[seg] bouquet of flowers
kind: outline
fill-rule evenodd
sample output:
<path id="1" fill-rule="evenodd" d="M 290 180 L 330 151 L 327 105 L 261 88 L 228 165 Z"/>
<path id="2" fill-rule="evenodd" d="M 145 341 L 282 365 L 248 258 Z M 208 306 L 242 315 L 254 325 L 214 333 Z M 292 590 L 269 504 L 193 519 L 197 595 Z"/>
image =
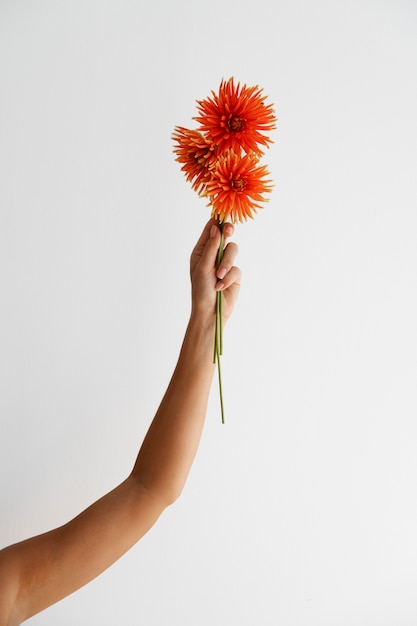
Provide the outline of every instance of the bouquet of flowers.
<path id="1" fill-rule="evenodd" d="M 190 130 L 181 126 L 176 126 L 173 134 L 174 152 L 184 174 L 198 195 L 207 199 L 212 217 L 217 220 L 221 232 L 225 221 L 242 222 L 252 217 L 267 199 L 264 195 L 272 191 L 272 181 L 268 179 L 269 173 L 266 166 L 259 164 L 264 151 L 272 142 L 267 133 L 276 128 L 276 120 L 273 105 L 265 103 L 266 97 L 258 86 L 249 87 L 235 83 L 233 77 L 226 81 L 221 81 L 218 93 L 213 92 L 205 100 L 197 101 L 198 115 L 193 118 L 199 125 L 197 129 Z M 224 412 L 220 358 L 222 354 L 222 292 L 217 292 L 216 307 L 216 325 L 213 362 L 217 364 L 219 382 L 222 423 L 224 423 Z M 217 259 L 217 265 L 223 260 L 224 240 L 222 234 Z"/>

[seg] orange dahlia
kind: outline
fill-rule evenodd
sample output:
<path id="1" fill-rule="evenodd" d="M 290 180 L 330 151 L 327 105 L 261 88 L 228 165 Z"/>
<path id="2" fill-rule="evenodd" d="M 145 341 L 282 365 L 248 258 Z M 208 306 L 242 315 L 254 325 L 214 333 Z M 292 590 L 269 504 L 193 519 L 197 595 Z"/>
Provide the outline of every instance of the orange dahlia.
<path id="1" fill-rule="evenodd" d="M 216 158 L 216 148 L 211 141 L 207 139 L 199 132 L 195 130 L 189 130 L 177 125 L 172 136 L 175 143 L 174 152 L 177 156 L 176 160 L 183 165 L 181 169 L 185 174 L 187 181 L 192 183 L 192 187 L 198 194 L 204 190 L 205 184 L 211 175 L 210 170 L 214 167 Z"/>
<path id="2" fill-rule="evenodd" d="M 230 148 L 238 152 L 241 147 L 246 153 L 253 152 L 260 156 L 263 152 L 262 148 L 267 147 L 273 141 L 265 134 L 276 127 L 276 119 L 272 104 L 265 105 L 266 96 L 262 95 L 262 90 L 258 86 L 248 87 L 239 83 L 235 85 L 233 77 L 226 81 L 222 80 L 217 94 L 212 90 L 212 96 L 197 102 L 197 108 L 200 114 L 194 118 L 200 125 L 200 129 L 211 142 L 217 145 L 219 153 Z"/>
<path id="3" fill-rule="evenodd" d="M 253 153 L 244 155 L 236 154 L 233 150 L 229 150 L 218 157 L 215 168 L 211 173 L 211 179 L 207 182 L 205 194 L 210 198 L 209 204 L 212 208 L 212 215 L 221 223 L 226 221 L 241 222 L 253 217 L 256 209 L 261 208 L 261 203 L 267 200 L 262 194 L 269 193 L 272 189 L 272 181 L 264 178 L 270 175 L 265 165 L 259 165 L 258 158 Z"/>

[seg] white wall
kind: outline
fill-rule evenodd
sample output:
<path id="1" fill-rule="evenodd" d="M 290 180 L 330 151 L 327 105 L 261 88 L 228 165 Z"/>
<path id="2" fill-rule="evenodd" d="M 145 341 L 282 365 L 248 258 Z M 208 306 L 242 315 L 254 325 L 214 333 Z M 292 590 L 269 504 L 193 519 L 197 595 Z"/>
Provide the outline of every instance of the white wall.
<path id="1" fill-rule="evenodd" d="M 237 227 L 244 282 L 238 308 L 226 332 L 223 365 L 227 424 L 221 426 L 217 388 L 214 384 L 203 441 L 183 496 L 128 555 L 90 585 L 31 620 L 36 625 L 259 626 L 414 626 L 417 622 L 417 452 L 417 250 L 417 163 L 416 4 L 410 0 L 294 1 L 103 1 L 0 0 L 0 416 L 1 544 L 5 545 L 63 523 L 126 477 L 174 366 L 189 310 L 188 256 L 209 213 L 187 184 L 172 156 L 171 132 L 177 123 L 190 127 L 196 100 L 206 97 L 224 77 L 262 86 L 275 104 L 280 124 L 266 158 L 276 185 L 271 199 L 254 221 Z"/>

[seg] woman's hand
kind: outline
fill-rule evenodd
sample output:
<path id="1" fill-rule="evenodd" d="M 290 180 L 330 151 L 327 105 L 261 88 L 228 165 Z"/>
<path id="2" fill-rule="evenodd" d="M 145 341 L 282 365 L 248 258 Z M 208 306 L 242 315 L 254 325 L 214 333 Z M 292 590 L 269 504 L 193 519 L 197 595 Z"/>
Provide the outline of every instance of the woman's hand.
<path id="1" fill-rule="evenodd" d="M 221 236 L 217 221 L 211 218 L 206 225 L 191 255 L 190 264 L 190 271 L 192 286 L 192 308 L 193 314 L 201 315 L 214 325 L 215 315 L 216 292 L 223 291 L 223 322 L 227 321 L 231 314 L 239 292 L 241 275 L 240 269 L 234 265 L 238 251 L 238 247 L 235 243 L 226 241 L 233 235 L 234 229 L 232 223 L 224 223 L 223 232 L 225 243 L 223 259 L 218 268 L 216 267 L 218 250 Z"/>

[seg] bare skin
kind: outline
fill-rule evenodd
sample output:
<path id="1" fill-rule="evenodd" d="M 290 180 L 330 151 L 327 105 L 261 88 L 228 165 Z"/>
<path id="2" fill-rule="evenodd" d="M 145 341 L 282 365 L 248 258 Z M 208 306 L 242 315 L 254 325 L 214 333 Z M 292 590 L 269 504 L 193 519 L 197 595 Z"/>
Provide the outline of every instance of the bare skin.
<path id="1" fill-rule="evenodd" d="M 209 220 L 191 255 L 190 268 L 192 291 L 191 313 L 177 364 L 165 394 L 140 449 L 132 471 L 122 483 L 63 526 L 0 550 L 0 626 L 16 626 L 75 591 L 96 577 L 111 565 L 136 543 L 153 525 L 166 507 L 173 503 L 181 494 L 200 441 L 214 369 L 213 360 L 216 291 L 222 290 L 224 295 L 223 317 L 226 322 L 232 311 L 238 295 L 240 283 L 240 271 L 234 264 L 237 253 L 237 244 L 227 243 L 221 266 L 216 270 L 216 255 L 220 240 L 220 232 L 214 221 Z M 224 228 L 225 240 L 233 234 L 233 226 L 227 223 Z"/>

